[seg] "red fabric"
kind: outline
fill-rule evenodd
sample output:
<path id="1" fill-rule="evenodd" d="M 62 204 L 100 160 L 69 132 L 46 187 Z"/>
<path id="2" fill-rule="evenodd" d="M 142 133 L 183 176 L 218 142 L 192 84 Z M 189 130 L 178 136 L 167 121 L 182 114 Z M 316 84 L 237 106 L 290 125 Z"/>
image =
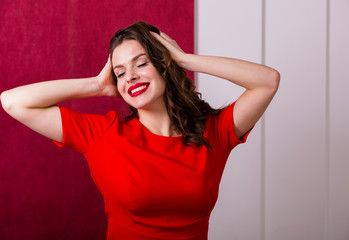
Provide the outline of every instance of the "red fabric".
<path id="1" fill-rule="evenodd" d="M 194 0 L 167 1 L 159 0 L 102 0 L 96 1 L 74 0 L 2 0 L 0 6 L 0 77 L 0 92 L 20 85 L 53 79 L 86 77 L 98 74 L 107 59 L 109 40 L 119 28 L 124 27 L 138 20 L 144 20 L 157 26 L 174 38 L 188 52 L 194 52 Z M 103 212 L 103 200 L 89 175 L 88 167 L 82 156 L 73 151 L 58 149 L 49 141 L 23 126 L 10 117 L 0 107 L 0 240 L 12 239 L 61 240 L 104 239 L 108 219 Z M 79 111 L 104 114 L 108 109 L 123 110 L 122 101 L 108 98 L 77 100 L 64 104 L 68 107 L 73 107 Z"/>
<path id="2" fill-rule="evenodd" d="M 188 146 L 183 144 L 182 137 L 166 137 L 153 134 L 144 127 L 137 118 L 124 123 L 119 121 L 117 113 L 113 111 L 105 115 L 83 114 L 60 106 L 64 136 L 64 143 L 55 143 L 83 153 L 88 162 L 93 179 L 104 197 L 105 209 L 108 216 L 108 232 L 107 239 L 135 239 L 139 240 L 162 239 L 182 239 L 199 240 L 207 239 L 209 217 L 217 199 L 219 184 L 227 158 L 232 148 L 246 140 L 248 134 L 245 135 L 242 141 L 237 138 L 234 132 L 233 121 L 233 113 L 234 103 L 216 116 L 209 118 L 206 123 L 207 129 L 204 134 L 212 146 L 212 151 L 203 146 Z"/>

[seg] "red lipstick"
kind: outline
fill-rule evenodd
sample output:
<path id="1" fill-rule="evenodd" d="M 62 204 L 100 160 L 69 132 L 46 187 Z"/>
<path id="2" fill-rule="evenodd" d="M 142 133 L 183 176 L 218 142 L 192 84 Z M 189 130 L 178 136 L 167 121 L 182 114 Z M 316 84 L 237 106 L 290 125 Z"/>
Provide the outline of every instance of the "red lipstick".
<path id="1" fill-rule="evenodd" d="M 150 83 L 142 82 L 138 83 L 137 83 L 131 86 L 128 90 L 128 92 L 131 97 L 135 97 L 145 92 L 147 89 Z"/>

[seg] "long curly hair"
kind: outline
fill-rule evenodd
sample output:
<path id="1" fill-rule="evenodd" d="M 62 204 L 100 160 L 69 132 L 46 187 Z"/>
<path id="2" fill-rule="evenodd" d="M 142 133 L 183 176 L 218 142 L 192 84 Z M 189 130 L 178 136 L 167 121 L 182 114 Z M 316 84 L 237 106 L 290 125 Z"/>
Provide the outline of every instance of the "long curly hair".
<path id="1" fill-rule="evenodd" d="M 110 41 L 109 49 L 111 58 L 115 48 L 126 40 L 137 40 L 145 50 L 151 62 L 165 81 L 166 85 L 165 90 L 165 102 L 170 119 L 173 127 L 183 135 L 183 143 L 187 145 L 193 144 L 206 146 L 208 149 L 212 149 L 209 143 L 204 137 L 203 134 L 206 128 L 205 123 L 208 116 L 218 114 L 222 109 L 213 109 L 208 103 L 201 99 L 201 94 L 196 92 L 192 81 L 187 75 L 186 71 L 173 60 L 168 49 L 155 38 L 150 32 L 160 33 L 159 28 L 141 21 L 131 25 L 116 32 Z M 138 113 L 136 108 L 130 106 L 131 114 L 126 117 L 126 121 L 134 118 L 138 118 Z M 116 82 L 118 78 L 114 75 Z"/>

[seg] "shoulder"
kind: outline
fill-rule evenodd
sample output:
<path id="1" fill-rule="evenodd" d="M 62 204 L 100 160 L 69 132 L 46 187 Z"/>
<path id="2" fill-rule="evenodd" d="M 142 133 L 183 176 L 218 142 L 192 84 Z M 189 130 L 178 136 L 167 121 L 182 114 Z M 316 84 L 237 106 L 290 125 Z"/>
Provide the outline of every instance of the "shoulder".
<path id="1" fill-rule="evenodd" d="M 209 116 L 208 117 L 206 121 L 206 126 L 208 127 L 212 127 L 212 125 L 231 124 L 231 122 L 233 119 L 233 114 L 234 110 L 235 102 L 234 102 L 229 105 L 218 110 L 216 114 L 212 114 Z"/>
<path id="2" fill-rule="evenodd" d="M 88 123 L 102 125 L 109 125 L 115 122 L 119 121 L 119 116 L 117 112 L 115 111 L 108 111 L 105 115 L 90 113 L 82 113 L 65 107 L 59 106 L 60 112 L 61 112 L 61 116 L 63 121 L 71 121 L 81 123 Z"/>
<path id="3" fill-rule="evenodd" d="M 221 147 L 226 147 L 230 150 L 240 143 L 244 143 L 246 140 L 249 132 L 241 138 L 237 138 L 234 127 L 234 111 L 235 101 L 233 103 L 227 106 L 220 111 L 216 114 L 208 117 L 206 123 L 206 135 L 209 140 L 211 145 L 217 145 L 217 144 Z"/>
<path id="4" fill-rule="evenodd" d="M 113 126 L 119 124 L 119 117 L 117 111 L 108 111 L 105 115 L 86 113 L 81 113 L 77 111 L 64 107 L 60 106 L 59 108 L 61 113 L 63 134 L 63 143 L 58 145 L 68 147 L 80 152 L 87 152 L 95 143 L 99 141 L 108 129 Z"/>

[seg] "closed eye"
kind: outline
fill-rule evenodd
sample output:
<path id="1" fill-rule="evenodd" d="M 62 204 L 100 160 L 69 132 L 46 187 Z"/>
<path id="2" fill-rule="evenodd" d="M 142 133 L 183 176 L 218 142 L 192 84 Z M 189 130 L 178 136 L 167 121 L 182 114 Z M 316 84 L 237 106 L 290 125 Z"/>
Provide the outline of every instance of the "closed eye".
<path id="1" fill-rule="evenodd" d="M 123 77 L 122 76 L 126 73 L 121 73 L 117 75 L 117 78 Z"/>
<path id="2" fill-rule="evenodd" d="M 137 67 L 142 67 L 147 65 L 148 63 L 149 62 L 145 62 L 143 63 L 138 65 Z"/>

